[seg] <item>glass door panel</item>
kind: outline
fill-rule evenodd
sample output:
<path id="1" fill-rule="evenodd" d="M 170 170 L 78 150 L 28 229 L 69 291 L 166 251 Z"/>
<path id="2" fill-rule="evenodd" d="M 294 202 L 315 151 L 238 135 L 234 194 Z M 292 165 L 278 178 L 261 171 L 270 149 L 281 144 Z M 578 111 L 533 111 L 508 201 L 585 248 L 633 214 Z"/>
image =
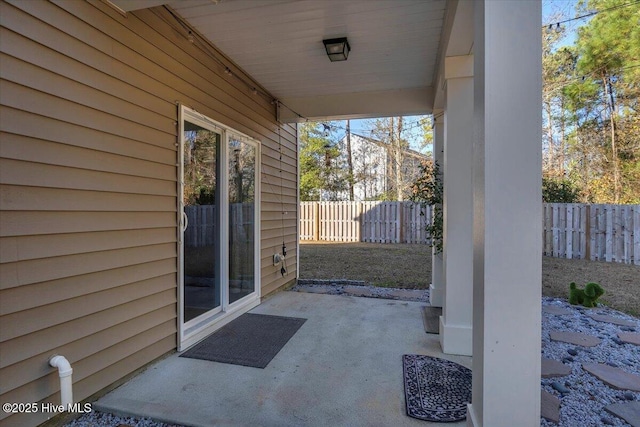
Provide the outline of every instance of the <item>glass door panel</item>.
<path id="1" fill-rule="evenodd" d="M 184 323 L 221 306 L 220 244 L 220 208 L 218 194 L 220 166 L 221 135 L 185 120 L 184 124 L 183 165 L 183 204 L 184 210 L 183 245 Z"/>
<path id="2" fill-rule="evenodd" d="M 229 298 L 229 304 L 239 300 L 255 291 L 255 225 L 256 152 L 256 147 L 251 144 L 229 137 L 229 159 L 228 163 L 229 185 Z"/>

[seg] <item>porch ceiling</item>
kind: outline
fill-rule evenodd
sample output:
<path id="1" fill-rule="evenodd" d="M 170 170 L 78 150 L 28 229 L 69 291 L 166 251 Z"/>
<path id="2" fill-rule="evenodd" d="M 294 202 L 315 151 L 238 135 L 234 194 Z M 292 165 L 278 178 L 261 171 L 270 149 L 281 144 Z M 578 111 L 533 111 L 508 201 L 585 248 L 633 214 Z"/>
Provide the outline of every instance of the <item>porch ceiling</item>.
<path id="1" fill-rule="evenodd" d="M 433 106 L 432 83 L 436 74 L 447 5 L 447 0 L 225 0 L 220 1 L 204 0 L 163 1 L 159 0 L 111 0 L 115 4 L 128 10 L 166 3 L 284 104 L 306 117 L 318 119 L 342 117 L 367 117 L 402 114 L 429 113 Z M 324 51 L 322 39 L 347 36 L 352 49 L 348 61 L 331 63 Z"/>

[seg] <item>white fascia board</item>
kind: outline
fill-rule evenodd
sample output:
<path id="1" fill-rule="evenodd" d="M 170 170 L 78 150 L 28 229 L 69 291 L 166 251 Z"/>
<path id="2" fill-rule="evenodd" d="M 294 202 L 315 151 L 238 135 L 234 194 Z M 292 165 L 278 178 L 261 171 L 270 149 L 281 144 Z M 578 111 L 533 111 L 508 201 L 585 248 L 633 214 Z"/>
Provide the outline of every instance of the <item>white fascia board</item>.
<path id="1" fill-rule="evenodd" d="M 279 100 L 284 104 L 280 110 L 279 120 L 284 123 L 303 122 L 307 119 L 315 121 L 398 116 L 430 114 L 433 108 L 433 91 L 431 87 L 420 87 L 422 88 L 403 89 L 384 91 L 376 91 L 307 97 L 287 98 Z"/>

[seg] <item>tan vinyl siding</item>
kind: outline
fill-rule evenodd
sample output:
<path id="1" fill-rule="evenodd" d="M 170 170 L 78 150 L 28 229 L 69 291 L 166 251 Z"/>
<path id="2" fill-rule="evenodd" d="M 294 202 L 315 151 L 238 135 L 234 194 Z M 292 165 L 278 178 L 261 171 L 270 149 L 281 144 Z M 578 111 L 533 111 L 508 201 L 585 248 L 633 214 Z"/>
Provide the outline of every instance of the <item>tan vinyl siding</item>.
<path id="1" fill-rule="evenodd" d="M 75 400 L 86 398 L 176 347 L 177 285 L 177 106 L 182 103 L 261 142 L 261 280 L 263 297 L 295 279 L 297 234 L 297 135 L 295 126 L 285 125 L 279 131 L 274 106 L 268 100 L 256 95 L 237 78 L 227 75 L 211 55 L 217 55 L 239 75 L 243 73 L 211 46 L 187 42 L 174 18 L 162 7 L 121 15 L 101 1 L 0 1 L 0 347 L 0 399 L 4 402 L 59 402 L 57 373 L 46 364 L 52 353 L 62 354 L 72 362 Z M 46 414 L 11 415 L 0 412 L 0 425 L 34 426 L 46 420 Z M 287 246 L 287 275 L 283 277 L 270 261 L 274 252 L 280 252 L 283 240 Z"/>

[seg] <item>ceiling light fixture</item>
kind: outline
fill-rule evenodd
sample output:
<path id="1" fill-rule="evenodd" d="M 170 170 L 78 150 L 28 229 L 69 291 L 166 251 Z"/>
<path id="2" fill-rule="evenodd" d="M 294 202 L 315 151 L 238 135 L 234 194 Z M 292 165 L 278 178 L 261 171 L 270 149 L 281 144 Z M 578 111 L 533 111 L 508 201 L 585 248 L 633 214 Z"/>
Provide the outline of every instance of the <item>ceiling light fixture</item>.
<path id="1" fill-rule="evenodd" d="M 341 38 L 327 39 L 323 40 L 327 55 L 332 62 L 341 61 L 346 61 L 348 57 L 350 50 L 350 46 L 348 42 L 346 36 Z"/>

